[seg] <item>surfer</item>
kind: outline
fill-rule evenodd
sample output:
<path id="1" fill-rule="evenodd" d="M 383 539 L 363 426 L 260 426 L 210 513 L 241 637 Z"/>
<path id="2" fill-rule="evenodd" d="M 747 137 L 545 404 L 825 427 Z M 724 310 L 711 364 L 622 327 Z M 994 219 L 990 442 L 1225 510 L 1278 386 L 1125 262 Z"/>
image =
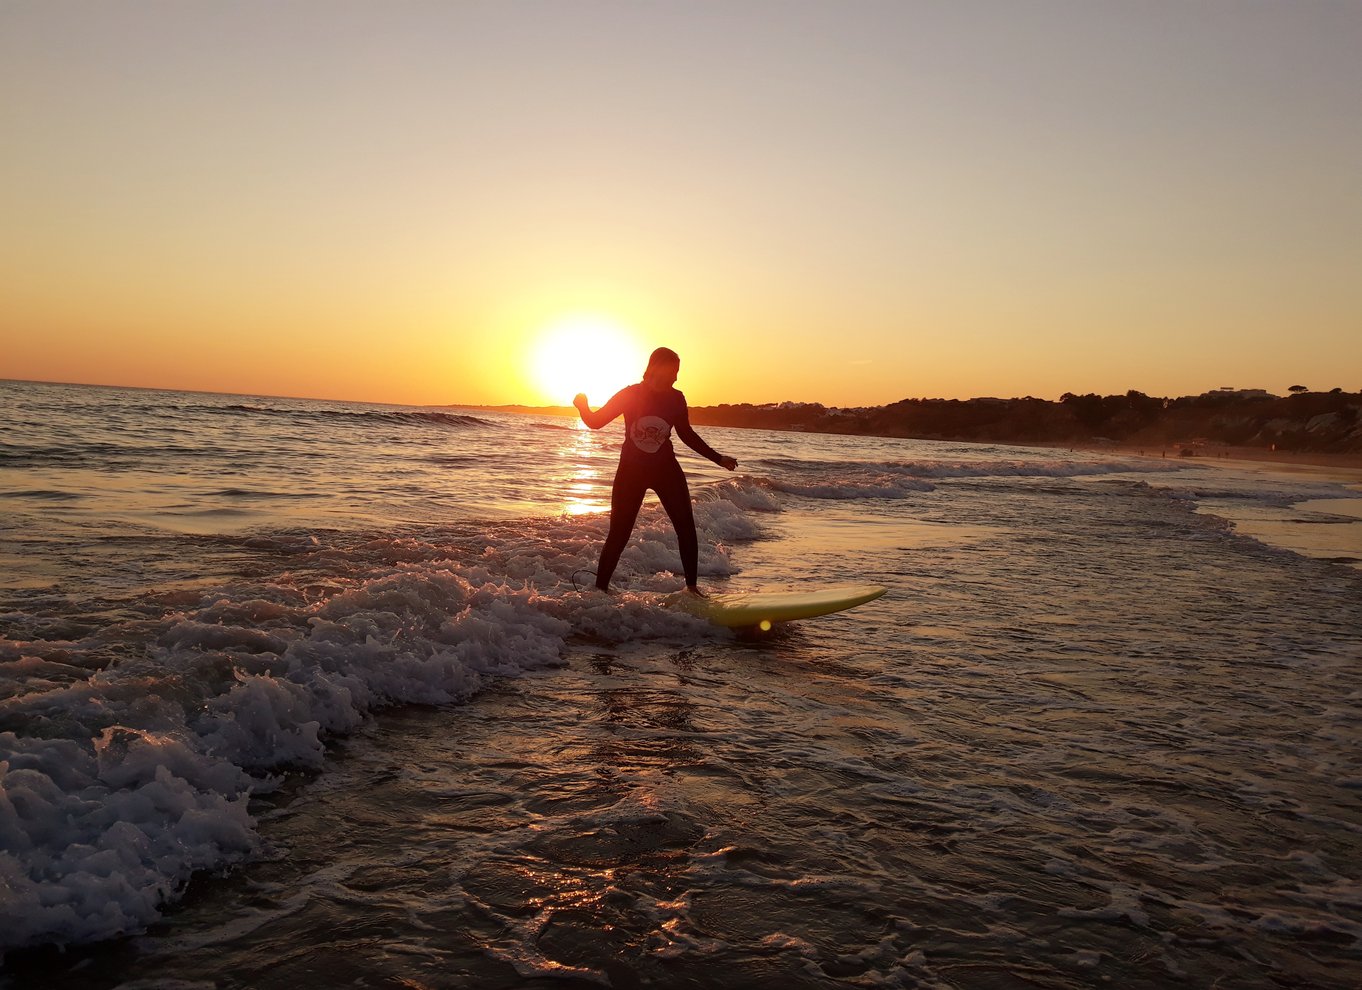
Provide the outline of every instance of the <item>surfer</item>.
<path id="1" fill-rule="evenodd" d="M 623 414 L 626 430 L 612 491 L 609 533 L 601 552 L 595 583 L 601 591 L 608 591 L 610 579 L 630 536 L 647 489 L 654 490 L 676 530 L 687 590 L 698 595 L 698 539 L 687 482 L 676 456 L 670 437 L 672 429 L 692 449 L 731 472 L 738 466 L 734 458 L 717 453 L 696 434 L 689 422 L 685 396 L 673 386 L 679 375 L 680 357 L 669 348 L 661 347 L 652 352 L 642 381 L 621 390 L 594 413 L 583 393 L 573 399 L 585 425 L 597 431 Z"/>

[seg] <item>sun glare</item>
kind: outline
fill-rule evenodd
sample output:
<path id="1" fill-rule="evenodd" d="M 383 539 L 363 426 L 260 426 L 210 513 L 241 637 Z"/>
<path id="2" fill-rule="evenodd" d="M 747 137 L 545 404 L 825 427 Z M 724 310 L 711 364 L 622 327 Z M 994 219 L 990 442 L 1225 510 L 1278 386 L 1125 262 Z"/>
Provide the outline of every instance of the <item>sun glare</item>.
<path id="1" fill-rule="evenodd" d="M 585 393 L 593 406 L 601 405 L 620 389 L 641 379 L 646 356 L 633 332 L 611 319 L 595 315 L 578 315 L 561 319 L 546 327 L 533 348 L 534 379 L 545 398 L 557 404 L 567 405 L 578 392 Z"/>

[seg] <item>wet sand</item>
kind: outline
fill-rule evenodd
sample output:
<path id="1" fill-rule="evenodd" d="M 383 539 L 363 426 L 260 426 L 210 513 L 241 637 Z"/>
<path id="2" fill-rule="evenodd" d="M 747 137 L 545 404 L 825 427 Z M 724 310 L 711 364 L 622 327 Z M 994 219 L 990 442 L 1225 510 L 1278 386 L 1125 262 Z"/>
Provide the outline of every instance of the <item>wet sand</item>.
<path id="1" fill-rule="evenodd" d="M 1193 461 L 1197 464 L 1223 464 L 1241 467 L 1256 464 L 1302 470 L 1317 474 L 1326 472 L 1350 483 L 1362 482 L 1362 453 L 1338 453 L 1274 450 L 1258 447 L 1218 445 L 1208 445 L 1191 448 L 1192 453 L 1184 455 L 1182 449 L 1171 445 L 1116 443 L 1111 444 L 1037 443 L 1035 447 Z"/>

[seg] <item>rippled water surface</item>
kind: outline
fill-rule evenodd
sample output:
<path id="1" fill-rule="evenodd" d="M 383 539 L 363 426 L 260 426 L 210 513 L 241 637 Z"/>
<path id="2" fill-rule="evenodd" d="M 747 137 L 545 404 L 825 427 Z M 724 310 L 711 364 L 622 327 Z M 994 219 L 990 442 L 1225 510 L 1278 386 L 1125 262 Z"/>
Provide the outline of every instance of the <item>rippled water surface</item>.
<path id="1" fill-rule="evenodd" d="M 531 986 L 1351 987 L 1362 983 L 1362 577 L 1354 564 L 1356 480 L 1057 451 L 727 430 L 700 431 L 743 464 L 735 478 L 685 454 L 702 533 L 701 581 L 715 587 L 799 587 L 818 582 L 876 581 L 890 590 L 878 603 L 758 637 L 732 635 L 657 604 L 678 582 L 671 529 L 656 507 L 646 509 L 611 599 L 575 590 L 573 572 L 595 566 L 618 433 L 480 412 L 0 383 L 7 428 L 1 451 L 0 734 L 6 984 L 79 988 L 174 980 L 217 986 Z M 1307 526 L 1315 545 L 1293 549 L 1273 533 Z"/>

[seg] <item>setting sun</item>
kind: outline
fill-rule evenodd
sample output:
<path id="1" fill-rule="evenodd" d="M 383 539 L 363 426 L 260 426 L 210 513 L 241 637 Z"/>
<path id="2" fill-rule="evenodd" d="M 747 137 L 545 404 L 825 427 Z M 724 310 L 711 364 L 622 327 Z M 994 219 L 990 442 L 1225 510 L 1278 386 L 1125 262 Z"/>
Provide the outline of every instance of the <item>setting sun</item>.
<path id="1" fill-rule="evenodd" d="M 548 400 L 566 405 L 579 392 L 585 393 L 594 405 L 602 404 L 619 389 L 641 379 L 647 354 L 632 331 L 607 317 L 590 314 L 570 316 L 556 321 L 547 327 L 535 343 L 532 358 L 535 383 Z"/>

